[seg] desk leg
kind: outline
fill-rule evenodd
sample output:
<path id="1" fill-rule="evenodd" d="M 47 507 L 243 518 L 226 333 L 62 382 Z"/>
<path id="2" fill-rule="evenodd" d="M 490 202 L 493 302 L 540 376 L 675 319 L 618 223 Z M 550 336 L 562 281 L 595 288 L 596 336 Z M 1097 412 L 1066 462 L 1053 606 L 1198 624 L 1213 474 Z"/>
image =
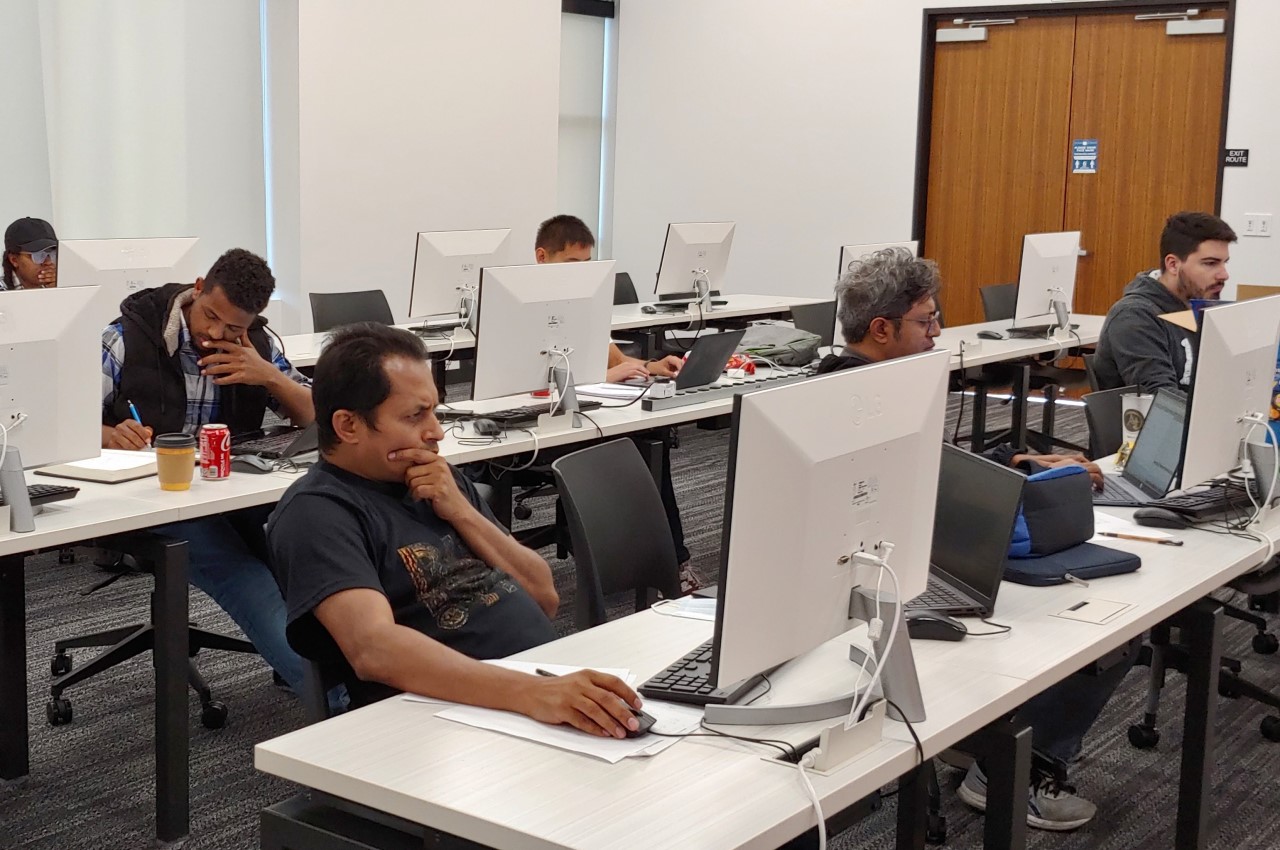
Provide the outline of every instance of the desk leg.
<path id="1" fill-rule="evenodd" d="M 986 447 L 987 395 L 986 385 L 978 384 L 974 390 L 972 417 L 971 421 L 970 450 L 975 453 L 981 453 Z"/>
<path id="2" fill-rule="evenodd" d="M 25 588 L 25 554 L 0 557 L 0 783 L 21 780 L 29 773 L 29 751 Z"/>
<path id="3" fill-rule="evenodd" d="M 188 554 L 186 541 L 159 540 L 156 549 L 155 591 L 152 614 L 155 633 L 153 656 L 156 672 L 155 740 L 156 744 L 156 835 L 162 841 L 174 841 L 189 833 L 189 755 L 187 679 L 188 657 Z"/>
<path id="4" fill-rule="evenodd" d="M 1027 451 L 1027 420 L 1030 371 L 1030 367 L 1025 364 L 1019 364 L 1016 369 L 1012 391 L 1011 429 L 1010 442 L 1015 449 L 1021 452 Z"/>
<path id="5" fill-rule="evenodd" d="M 1186 672 L 1187 692 L 1175 842 L 1175 850 L 1189 850 L 1207 847 L 1209 843 L 1211 775 L 1215 744 L 1214 731 L 1218 700 L 1217 690 L 1220 668 L 1222 607 L 1212 599 L 1202 599 L 1187 608 L 1178 618 L 1189 653 Z"/>
<path id="6" fill-rule="evenodd" d="M 959 748 L 985 756 L 985 771 L 987 779 L 987 803 L 984 828 L 984 849 L 989 850 L 1021 850 L 1026 847 L 1027 827 L 1027 790 L 1030 784 L 1032 753 L 1032 729 L 1027 726 L 1018 726 L 1006 720 L 992 724 L 964 741 Z"/>
<path id="7" fill-rule="evenodd" d="M 928 811 L 929 775 L 935 768 L 931 759 L 899 778 L 897 800 L 898 807 L 895 850 L 922 850 L 926 845 L 926 838 L 929 815 Z"/>

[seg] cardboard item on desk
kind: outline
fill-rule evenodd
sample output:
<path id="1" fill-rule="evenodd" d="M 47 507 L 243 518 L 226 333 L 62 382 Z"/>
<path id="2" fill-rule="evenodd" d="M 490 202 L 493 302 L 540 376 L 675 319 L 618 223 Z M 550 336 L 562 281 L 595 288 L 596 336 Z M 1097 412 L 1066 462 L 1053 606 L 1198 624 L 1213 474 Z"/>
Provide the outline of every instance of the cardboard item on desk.
<path id="1" fill-rule="evenodd" d="M 114 484 L 142 478 L 158 474 L 154 454 L 146 452 L 103 449 L 99 457 L 77 462 L 48 466 L 34 470 L 35 474 L 78 480 Z"/>
<path id="2" fill-rule="evenodd" d="M 1274 285 L 1244 284 L 1238 284 L 1236 288 L 1237 292 L 1237 300 L 1242 301 L 1265 297 L 1280 294 L 1280 286 Z"/>
<path id="3" fill-rule="evenodd" d="M 1171 313 L 1161 314 L 1160 318 L 1176 326 L 1193 333 L 1198 332 L 1198 326 L 1193 310 L 1186 310 Z"/>

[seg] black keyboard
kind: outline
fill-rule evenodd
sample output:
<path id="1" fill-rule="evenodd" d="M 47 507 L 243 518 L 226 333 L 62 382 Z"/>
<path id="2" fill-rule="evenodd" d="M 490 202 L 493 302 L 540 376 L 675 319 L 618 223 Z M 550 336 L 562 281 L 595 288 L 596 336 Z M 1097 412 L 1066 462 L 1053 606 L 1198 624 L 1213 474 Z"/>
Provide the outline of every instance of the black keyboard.
<path id="1" fill-rule="evenodd" d="M 1046 337 L 1057 327 L 1056 323 L 1052 324 L 1047 324 L 1023 326 L 1012 326 L 1007 329 L 1007 333 L 1010 338 L 1041 338 Z M 1079 326 L 1076 322 L 1068 325 L 1069 330 L 1078 330 Z"/>
<path id="2" fill-rule="evenodd" d="M 1185 516 L 1192 522 L 1202 522 L 1230 516 L 1244 516 L 1252 513 L 1255 509 L 1243 484 L 1236 482 L 1229 482 L 1225 484 L 1216 484 L 1202 490 L 1162 498 L 1149 502 L 1150 506 L 1164 508 Z"/>
<path id="3" fill-rule="evenodd" d="M 512 408 L 489 412 L 469 414 L 473 416 L 491 419 L 507 427 L 515 427 L 536 422 L 540 416 L 551 412 L 554 405 L 556 411 L 560 410 L 560 404 L 548 401 Z M 601 401 L 578 399 L 578 406 L 581 411 L 589 411 L 603 406 Z"/>
<path id="4" fill-rule="evenodd" d="M 926 590 L 922 594 L 907 602 L 905 606 L 908 609 L 941 610 L 977 610 L 972 601 L 949 588 L 930 576 Z"/>
<path id="5" fill-rule="evenodd" d="M 41 484 L 27 486 L 28 496 L 33 506 L 41 505 L 51 502 L 74 498 L 79 491 L 78 487 L 66 485 Z"/>
<path id="6" fill-rule="evenodd" d="M 295 429 L 245 440 L 234 441 L 231 450 L 232 455 L 256 454 L 268 459 L 278 459 L 282 454 L 298 437 L 301 429 Z"/>
<path id="7" fill-rule="evenodd" d="M 707 641 L 688 653 L 644 683 L 639 689 L 640 694 L 649 698 L 695 705 L 722 704 L 733 702 L 748 692 L 764 679 L 757 675 L 722 689 L 711 685 L 709 679 L 712 651 L 712 641 Z"/>
<path id="8" fill-rule="evenodd" d="M 1103 475 L 1104 485 L 1102 491 L 1094 491 L 1093 500 L 1095 504 L 1104 503 L 1120 503 L 1144 505 L 1150 503 L 1150 498 L 1136 485 L 1130 483 L 1117 475 Z"/>

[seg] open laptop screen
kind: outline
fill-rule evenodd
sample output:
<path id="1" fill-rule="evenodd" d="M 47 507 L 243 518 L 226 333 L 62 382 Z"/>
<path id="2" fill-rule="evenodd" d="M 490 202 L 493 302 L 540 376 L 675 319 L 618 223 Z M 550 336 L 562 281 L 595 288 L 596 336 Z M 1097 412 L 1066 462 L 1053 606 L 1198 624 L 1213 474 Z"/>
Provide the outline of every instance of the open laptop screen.
<path id="1" fill-rule="evenodd" d="M 941 461 L 934 531 L 931 552 L 931 568 L 937 575 L 991 609 L 1001 581 L 1025 480 L 1022 474 L 952 445 L 944 443 Z"/>
<path id="2" fill-rule="evenodd" d="M 1141 430 L 1124 468 L 1123 477 L 1139 487 L 1145 493 L 1155 498 L 1160 498 L 1166 495 L 1176 475 L 1184 433 L 1187 398 L 1181 390 L 1162 388 L 1156 394 Z"/>

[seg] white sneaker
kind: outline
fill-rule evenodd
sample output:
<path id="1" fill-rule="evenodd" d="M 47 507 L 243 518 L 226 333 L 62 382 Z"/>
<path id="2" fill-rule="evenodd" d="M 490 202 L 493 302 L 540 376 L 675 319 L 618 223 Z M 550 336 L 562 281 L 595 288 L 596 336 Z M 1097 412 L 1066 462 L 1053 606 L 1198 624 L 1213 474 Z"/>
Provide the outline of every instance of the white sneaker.
<path id="1" fill-rule="evenodd" d="M 1049 775 L 1037 772 L 1028 791 L 1027 824 L 1034 828 L 1055 831 L 1070 831 L 1087 823 L 1096 815 L 1096 806 L 1084 798 L 1077 796 L 1073 787 Z M 976 762 L 969 770 L 957 793 L 961 800 L 975 809 L 985 812 L 987 804 L 987 779 Z"/>

